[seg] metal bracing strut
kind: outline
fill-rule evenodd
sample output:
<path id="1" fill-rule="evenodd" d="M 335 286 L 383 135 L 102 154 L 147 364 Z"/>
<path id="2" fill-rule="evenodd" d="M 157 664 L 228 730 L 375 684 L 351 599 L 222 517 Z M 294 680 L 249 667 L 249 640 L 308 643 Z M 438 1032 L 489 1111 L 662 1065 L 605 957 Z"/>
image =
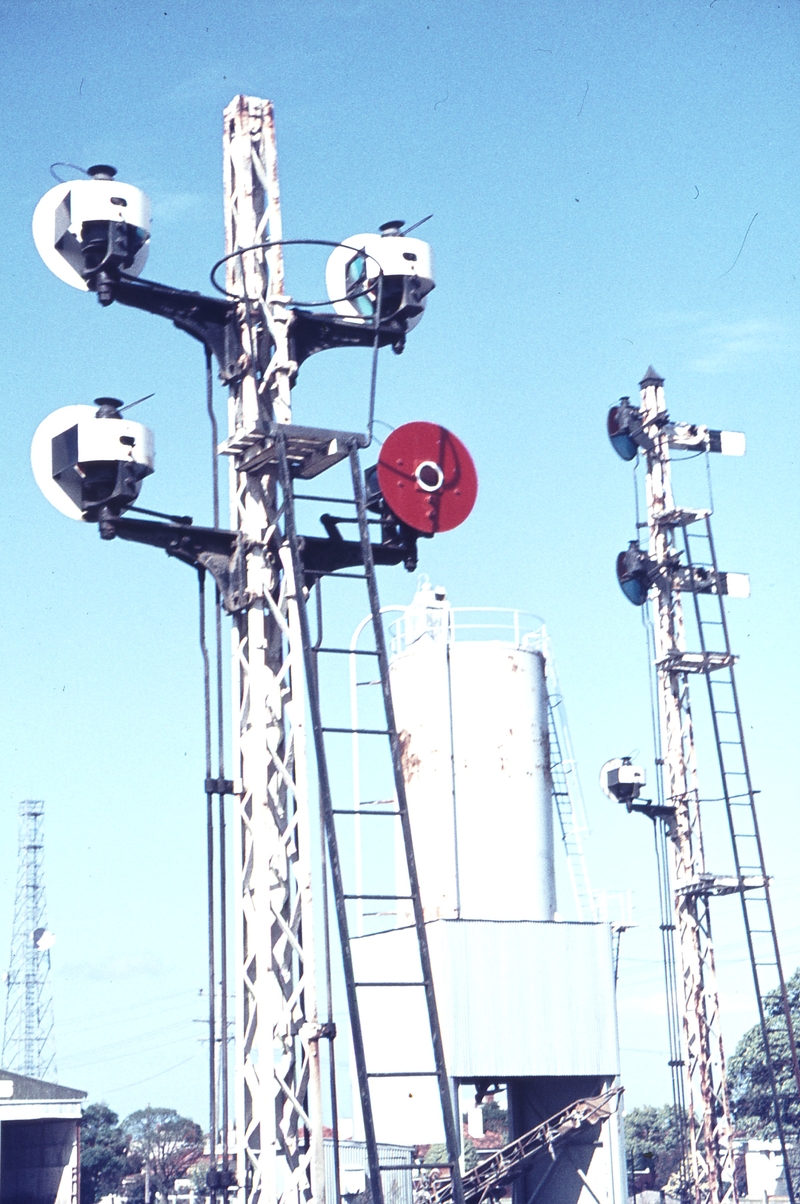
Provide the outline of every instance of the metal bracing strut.
<path id="1" fill-rule="evenodd" d="M 653 612 L 664 803 L 673 812 L 668 822 L 673 858 L 674 912 L 681 982 L 686 1096 L 693 1180 L 697 1204 L 716 1204 L 735 1199 L 731 1122 L 721 1034 L 709 905 L 715 884 L 705 868 L 688 675 L 681 662 L 686 649 L 682 602 L 675 571 L 678 561 L 675 533 L 684 518 L 674 505 L 662 378 L 652 375 L 641 381 L 641 423 L 649 444 L 646 449 L 649 550 L 655 574 Z"/>

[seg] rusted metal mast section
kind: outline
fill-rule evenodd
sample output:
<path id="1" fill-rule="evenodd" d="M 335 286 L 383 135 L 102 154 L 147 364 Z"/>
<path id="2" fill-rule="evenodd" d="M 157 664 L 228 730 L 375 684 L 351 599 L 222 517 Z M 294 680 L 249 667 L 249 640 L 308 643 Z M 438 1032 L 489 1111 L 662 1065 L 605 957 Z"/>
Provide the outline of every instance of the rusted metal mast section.
<path id="1" fill-rule="evenodd" d="M 608 432 L 618 454 L 629 461 L 642 452 L 646 462 L 648 553 L 635 540 L 617 560 L 618 580 L 628 599 L 641 606 L 651 598 L 660 742 L 658 804 L 634 802 L 636 786 L 622 802 L 664 824 L 672 854 L 672 917 L 675 934 L 680 1020 L 683 1030 L 683 1090 L 673 1074 L 677 1121 L 682 1128 L 685 1105 L 692 1187 L 696 1204 L 719 1204 L 736 1199 L 733 1169 L 732 1126 L 721 1034 L 709 905 L 712 895 L 740 895 L 773 1107 L 773 1118 L 783 1151 L 789 1200 L 795 1199 L 786 1152 L 783 1103 L 778 1090 L 772 1047 L 780 1028 L 787 1042 L 794 1080 L 800 1093 L 800 1071 L 746 749 L 723 599 L 725 594 L 747 596 L 750 584 L 739 574 L 719 573 L 708 511 L 677 508 L 672 494 L 670 450 L 743 454 L 743 436 L 669 421 L 661 378 L 651 368 L 641 383 L 641 406 L 634 408 L 625 397 L 609 414 Z M 735 871 L 731 876 L 706 872 L 689 686 L 691 673 L 705 676 Z M 691 595 L 699 651 L 688 651 L 682 595 Z M 781 1001 L 780 1015 L 771 1016 L 766 994 L 774 990 Z"/>
<path id="2" fill-rule="evenodd" d="M 695 516 L 676 509 L 672 493 L 669 440 L 664 421 L 666 414 L 662 379 L 650 374 L 641 383 L 641 424 L 652 445 L 645 450 L 649 555 L 657 574 L 657 588 L 652 599 L 664 801 L 673 813 L 668 825 L 673 849 L 674 913 L 682 989 L 686 1099 L 693 1179 L 697 1204 L 718 1204 L 735 1198 L 731 1122 L 719 1012 L 709 901 L 715 882 L 706 872 L 703 844 L 681 594 L 674 578 L 677 564 L 676 531 Z"/>

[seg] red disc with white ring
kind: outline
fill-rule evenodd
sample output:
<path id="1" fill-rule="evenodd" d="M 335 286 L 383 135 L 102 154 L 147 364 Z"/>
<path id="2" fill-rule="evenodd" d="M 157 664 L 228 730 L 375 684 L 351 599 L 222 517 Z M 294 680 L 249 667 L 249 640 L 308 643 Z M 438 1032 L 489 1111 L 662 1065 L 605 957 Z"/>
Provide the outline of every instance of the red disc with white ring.
<path id="1" fill-rule="evenodd" d="M 382 496 L 396 517 L 413 529 L 427 535 L 450 530 L 458 526 L 467 518 L 475 503 L 478 486 L 476 470 L 469 452 L 459 439 L 443 427 L 433 423 L 420 421 L 405 424 L 390 434 L 381 448 L 377 468 L 378 483 Z"/>

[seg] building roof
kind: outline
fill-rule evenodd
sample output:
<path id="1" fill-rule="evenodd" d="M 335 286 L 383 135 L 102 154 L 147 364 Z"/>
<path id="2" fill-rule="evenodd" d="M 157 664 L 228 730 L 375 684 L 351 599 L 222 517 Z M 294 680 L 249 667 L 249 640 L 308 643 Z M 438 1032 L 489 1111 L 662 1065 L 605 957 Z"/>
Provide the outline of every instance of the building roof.
<path id="1" fill-rule="evenodd" d="M 76 1101 L 87 1098 L 87 1092 L 21 1075 L 5 1070 L 0 1070 L 0 1100 L 5 1101 L 15 1100 L 24 1101 Z"/>

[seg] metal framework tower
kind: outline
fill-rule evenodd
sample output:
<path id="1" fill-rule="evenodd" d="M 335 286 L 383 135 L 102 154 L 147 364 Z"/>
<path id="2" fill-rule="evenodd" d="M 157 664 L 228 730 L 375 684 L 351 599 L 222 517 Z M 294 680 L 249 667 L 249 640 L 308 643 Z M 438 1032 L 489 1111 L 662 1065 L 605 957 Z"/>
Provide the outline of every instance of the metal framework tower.
<path id="1" fill-rule="evenodd" d="M 388 1074 L 368 1068 L 359 1012 L 359 989 L 393 985 L 356 982 L 347 903 L 357 899 L 345 886 L 339 856 L 335 806 L 328 769 L 325 736 L 346 730 L 325 724 L 320 695 L 318 655 L 347 653 L 312 640 L 305 597 L 315 585 L 321 609 L 321 578 L 348 566 L 361 567 L 374 620 L 375 657 L 381 678 L 385 728 L 371 734 L 387 737 L 409 884 L 405 899 L 412 903 L 420 964 L 419 980 L 401 984 L 423 992 L 431 1042 L 430 1063 L 412 1073 L 436 1079 L 455 1203 L 463 1204 L 455 1121 L 444 1057 L 406 803 L 400 742 L 394 721 L 374 562 L 399 564 L 409 550 L 373 548 L 359 450 L 369 444 L 370 436 L 295 426 L 291 420 L 291 389 L 301 356 L 296 349 L 298 313 L 285 295 L 274 117 L 271 102 L 238 96 L 224 113 L 224 134 L 227 294 L 235 303 L 240 358 L 224 372 L 230 386 L 229 437 L 220 450 L 231 458 L 231 519 L 244 567 L 234 615 L 233 662 L 234 730 L 234 791 L 238 818 L 237 913 L 240 922 L 237 977 L 237 1052 L 238 1182 L 246 1204 L 300 1204 L 325 1198 L 320 1041 L 334 1041 L 326 938 L 327 1021 L 320 1024 L 314 954 L 308 782 L 305 723 L 308 702 L 321 827 L 334 898 L 373 1202 L 383 1204 L 384 1197 L 372 1102 L 373 1081 Z M 320 540 L 298 536 L 293 478 L 308 479 L 346 457 L 350 462 L 353 496 L 340 501 L 355 509 L 355 516 L 332 521 L 357 522 L 359 537 L 340 561 L 329 550 L 346 544 L 329 538 L 317 567 L 309 555 Z M 374 321 L 354 345 L 373 346 L 373 389 L 377 348 L 388 342 L 402 349 L 405 328 L 384 324 L 380 282 Z M 337 344 L 316 340 L 311 349 L 355 343 L 353 327 L 343 323 Z"/>
<path id="2" fill-rule="evenodd" d="M 359 1015 L 359 989 L 388 984 L 356 983 L 346 904 L 362 897 L 347 890 L 342 874 L 325 739 L 344 730 L 323 721 L 317 657 L 348 651 L 312 642 L 306 598 L 315 587 L 321 625 L 321 578 L 354 577 L 365 583 L 376 628 L 374 657 L 381 676 L 385 725 L 373 734 L 387 740 L 407 868 L 420 963 L 419 990 L 424 995 L 431 1046 L 430 1063 L 413 1074 L 436 1078 L 455 1204 L 463 1204 L 457 1134 L 442 1044 L 404 791 L 400 743 L 394 720 L 374 565 L 415 564 L 417 532 L 367 491 L 358 451 L 371 445 L 378 349 L 389 344 L 399 353 L 434 284 L 425 243 L 413 239 L 428 267 L 407 242 L 398 257 L 403 223 L 385 222 L 377 239 L 387 238 L 388 257 L 344 244 L 299 240 L 345 252 L 337 268 L 345 277 L 351 250 L 366 276 L 342 285 L 358 298 L 375 295 L 372 317 L 311 312 L 284 295 L 283 249 L 273 109 L 268 101 L 238 95 L 224 113 L 225 255 L 211 273 L 222 300 L 139 278 L 133 245 L 141 250 L 148 203 L 143 193 L 124 185 L 140 207 L 142 226 L 108 218 L 79 226 L 82 270 L 72 275 L 106 307 L 115 301 L 165 317 L 205 345 L 208 411 L 214 433 L 211 363 L 215 356 L 230 393 L 228 439 L 214 451 L 214 528 L 195 527 L 189 519 L 147 511 L 157 522 L 122 517 L 138 496 L 142 475 L 128 462 L 137 439 L 148 440 L 147 430 L 112 443 L 126 451 L 92 464 L 103 468 L 102 502 L 83 488 L 90 476 L 75 462 L 81 513 L 98 522 L 102 539 L 121 537 L 163 549 L 199 571 L 201 644 L 205 670 L 209 933 L 209 1089 L 211 1198 L 237 1185 L 243 1204 L 303 1204 L 324 1199 L 324 1179 L 320 1041 L 334 1042 L 328 929 L 325 922 L 324 975 L 315 972 L 311 850 L 305 723 L 309 707 L 323 870 L 330 869 L 374 1204 L 384 1200 L 372 1102 L 373 1080 L 387 1074 L 368 1068 Z M 236 824 L 237 1170 L 234 1178 L 227 1163 L 225 910 L 219 917 L 221 964 L 222 1168 L 217 1159 L 216 1073 L 214 828 L 211 801 L 220 797 L 220 897 L 225 895 L 224 796 L 233 794 Z M 291 389 L 300 364 L 314 352 L 343 346 L 373 349 L 367 434 L 295 426 L 291 419 Z M 210 663 L 205 638 L 204 573 L 215 578 L 217 640 L 221 606 L 233 617 L 233 776 L 223 776 L 223 727 L 218 721 L 218 777 L 212 777 Z M 447 523 L 465 518 L 472 504 L 462 486 L 470 457 L 453 435 L 431 424 L 438 432 L 436 454 L 453 467 L 450 485 L 440 464 L 418 457 L 422 495 L 440 498 L 447 487 L 460 499 Z M 294 480 L 308 480 L 345 459 L 350 462 L 353 496 L 334 499 L 295 493 Z M 298 534 L 294 500 L 355 506 L 339 518 L 322 514 L 326 538 Z M 230 457 L 231 531 L 218 525 L 217 452 Z M 40 246 L 45 261 L 64 279 L 64 257 L 49 248 L 52 189 L 43 200 Z M 50 427 L 41 428 L 43 489 L 54 479 Z M 327 985 L 327 1020 L 319 1023 L 317 981 Z M 336 524 L 356 522 L 360 539 L 345 541 Z M 115 169 L 100 165 L 87 174 L 107 184 Z M 334 1122 L 336 1111 L 334 1058 L 329 1065 Z M 117 401 L 101 406 L 99 417 L 117 416 Z M 381 528 L 381 543 L 370 543 L 374 526 Z M 434 519 L 439 501 L 423 503 Z M 224 263 L 226 285 L 215 278 Z"/>
<path id="3" fill-rule="evenodd" d="M 674 911 L 682 987 L 686 1095 L 693 1174 L 698 1204 L 717 1204 L 734 1196 L 732 1130 L 725 1072 L 709 907 L 713 886 L 705 867 L 686 653 L 683 609 L 680 590 L 675 587 L 675 534 L 691 517 L 676 508 L 672 495 L 669 438 L 658 418 L 666 413 L 662 378 L 649 374 L 641 383 L 642 428 L 651 436 L 652 446 L 646 451 L 649 552 L 660 585 L 653 600 L 657 687 L 661 736 L 661 767 L 666 805 L 674 809 L 671 826 L 674 882 Z"/>
<path id="4" fill-rule="evenodd" d="M 264 422 L 290 423 L 292 371 L 287 335 L 289 316 L 283 295 L 283 251 L 278 242 L 282 238 L 273 107 L 270 102 L 238 96 L 224 112 L 224 159 L 227 290 L 241 299 L 237 314 L 242 347 L 240 372 L 231 384 L 227 453 L 232 457 L 231 488 L 232 527 L 246 538 L 246 605 L 235 617 L 233 646 L 234 736 L 238 852 L 236 881 L 238 932 L 236 1068 L 238 1135 L 238 1180 L 246 1200 L 291 1200 L 322 1199 L 324 1187 L 319 1037 L 314 967 L 304 722 L 302 651 L 297 622 L 294 580 L 289 552 L 277 564 L 268 549 L 277 525 L 276 475 L 257 457 Z"/>
<path id="5" fill-rule="evenodd" d="M 18 871 L 10 960 L 8 975 L 2 1063 L 5 1069 L 43 1080 L 54 1071 L 53 1008 L 49 977 L 51 936 L 45 924 L 46 910 L 43 871 L 43 831 L 44 805 L 42 801 L 25 800 L 19 804 Z"/>
<path id="6" fill-rule="evenodd" d="M 734 591 L 733 575 L 718 572 L 708 511 L 676 507 L 672 491 L 670 449 L 721 451 L 727 434 L 668 421 L 661 378 L 651 368 L 640 384 L 642 401 L 636 410 L 624 398 L 609 416 L 609 433 L 623 458 L 632 459 L 641 449 L 646 461 L 648 554 L 635 543 L 618 560 L 619 581 L 631 600 L 641 604 L 649 594 L 652 605 L 655 682 L 659 722 L 657 759 L 661 769 L 657 804 L 627 804 L 655 819 L 670 1026 L 670 1054 L 678 1128 L 688 1128 L 691 1183 L 696 1204 L 717 1204 L 736 1199 L 730 1113 L 711 931 L 710 900 L 714 895 L 740 895 L 773 1103 L 773 1118 L 783 1150 L 789 1200 L 795 1199 L 786 1153 L 783 1115 L 771 1050 L 774 1033 L 767 1022 L 766 993 L 777 988 L 782 1002 L 782 1017 L 795 1082 L 800 1090 L 800 1069 L 777 936 L 734 675 L 735 658 L 730 647 L 722 595 Z M 689 683 L 691 674 L 705 675 L 721 782 L 733 852 L 735 875 L 717 875 L 706 871 Z M 682 595 L 691 594 L 700 651 L 688 651 Z"/>

